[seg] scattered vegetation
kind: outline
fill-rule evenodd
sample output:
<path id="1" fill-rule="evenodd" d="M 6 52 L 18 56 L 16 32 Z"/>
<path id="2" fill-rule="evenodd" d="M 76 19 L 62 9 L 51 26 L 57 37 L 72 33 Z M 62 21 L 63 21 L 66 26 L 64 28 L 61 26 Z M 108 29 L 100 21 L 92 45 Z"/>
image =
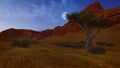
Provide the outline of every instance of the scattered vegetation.
<path id="1" fill-rule="evenodd" d="M 112 43 L 108 43 L 104 46 L 111 47 L 116 46 Z"/>
<path id="2" fill-rule="evenodd" d="M 59 45 L 61 47 L 65 47 L 76 48 L 81 49 L 85 49 L 85 46 L 86 42 L 85 41 L 82 41 L 78 42 L 73 42 L 75 43 L 70 42 L 58 43 L 54 43 L 52 44 Z M 89 44 L 92 46 L 94 44 Z"/>
<path id="3" fill-rule="evenodd" d="M 37 42 L 29 39 L 27 38 L 18 38 L 20 39 L 16 39 L 12 41 L 11 42 L 11 46 L 19 47 L 23 48 L 27 48 L 28 47 L 32 44 L 36 44 Z"/>
<path id="4" fill-rule="evenodd" d="M 38 44 L 33 47 L 27 48 L 19 48 L 5 49 L 7 50 L 3 52 L 3 49 L 0 53 L 0 68 L 119 68 L 120 61 L 117 60 L 120 60 L 120 56 L 119 51 L 120 51 L 118 48 L 118 52 L 115 52 L 111 51 L 110 53 L 98 55 L 97 56 L 98 52 L 96 55 L 89 53 L 84 50 L 77 49 L 71 48 L 67 48 L 63 47 L 61 48 L 58 46 L 48 43 L 45 43 L 48 41 L 42 41 L 44 42 L 40 41 L 42 42 Z M 70 42 L 70 44 L 76 44 L 81 42 Z M 2 43 L 0 43 L 1 44 L 6 43 L 4 42 Z M 111 49 L 115 49 L 117 48 L 113 48 Z M 8 43 L 7 47 L 9 45 Z"/>
<path id="5" fill-rule="evenodd" d="M 105 46 L 106 44 L 106 42 L 102 41 L 104 42 L 96 42 L 97 45 L 101 46 Z"/>
<path id="6" fill-rule="evenodd" d="M 113 43 L 103 42 L 96 42 L 96 45 L 101 46 L 113 47 L 115 45 Z"/>
<path id="7" fill-rule="evenodd" d="M 112 46 L 114 44 L 110 44 L 105 42 L 96 42 L 97 45 L 93 45 L 92 42 L 89 47 L 88 49 L 87 47 L 87 51 L 90 53 L 95 54 L 102 54 L 106 53 L 106 50 L 104 46 L 105 46 L 109 45 L 107 46 L 111 45 Z M 86 43 L 84 42 L 86 41 L 82 41 L 80 42 L 76 42 L 72 43 L 70 42 L 58 43 L 54 43 L 52 44 L 59 45 L 61 47 L 66 47 L 73 48 L 84 49 L 86 48 L 84 48 Z"/>
<path id="8" fill-rule="evenodd" d="M 106 53 L 106 49 L 104 47 L 98 46 L 93 46 L 89 47 L 87 51 L 90 53 L 95 54 L 102 54 Z"/>

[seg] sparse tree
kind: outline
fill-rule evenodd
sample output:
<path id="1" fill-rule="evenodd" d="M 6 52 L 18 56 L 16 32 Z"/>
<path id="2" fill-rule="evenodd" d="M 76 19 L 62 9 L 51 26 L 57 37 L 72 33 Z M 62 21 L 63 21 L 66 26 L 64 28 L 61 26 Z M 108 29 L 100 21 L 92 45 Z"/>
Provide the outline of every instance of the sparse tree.
<path id="1" fill-rule="evenodd" d="M 98 33 L 100 32 L 101 28 L 110 26 L 109 19 L 105 18 L 96 17 L 96 16 L 90 13 L 83 13 L 73 12 L 75 13 L 66 14 L 66 17 L 69 21 L 70 22 L 76 23 L 80 24 L 81 29 L 85 32 L 87 38 L 85 48 L 89 47 L 89 46 L 94 38 L 95 38 Z"/>

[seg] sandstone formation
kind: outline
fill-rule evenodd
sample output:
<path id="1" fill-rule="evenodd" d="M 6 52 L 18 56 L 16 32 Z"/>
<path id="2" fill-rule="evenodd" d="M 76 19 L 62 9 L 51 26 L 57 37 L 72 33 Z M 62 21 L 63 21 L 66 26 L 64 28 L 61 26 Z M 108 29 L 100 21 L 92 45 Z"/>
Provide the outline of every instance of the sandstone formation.
<path id="1" fill-rule="evenodd" d="M 94 3 L 87 6 L 82 12 L 95 13 L 97 13 L 104 10 L 100 3 L 98 2 L 94 2 Z"/>

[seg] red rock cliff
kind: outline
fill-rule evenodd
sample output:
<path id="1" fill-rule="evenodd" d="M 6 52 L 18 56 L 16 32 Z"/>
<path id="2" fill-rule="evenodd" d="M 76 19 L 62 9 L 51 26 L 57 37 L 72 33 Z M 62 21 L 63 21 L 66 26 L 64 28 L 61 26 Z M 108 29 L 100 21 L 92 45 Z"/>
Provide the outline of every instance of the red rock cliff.
<path id="1" fill-rule="evenodd" d="M 103 10 L 104 10 L 100 3 L 98 2 L 94 2 L 94 3 L 87 6 L 82 12 L 86 12 L 93 13 L 97 13 Z"/>

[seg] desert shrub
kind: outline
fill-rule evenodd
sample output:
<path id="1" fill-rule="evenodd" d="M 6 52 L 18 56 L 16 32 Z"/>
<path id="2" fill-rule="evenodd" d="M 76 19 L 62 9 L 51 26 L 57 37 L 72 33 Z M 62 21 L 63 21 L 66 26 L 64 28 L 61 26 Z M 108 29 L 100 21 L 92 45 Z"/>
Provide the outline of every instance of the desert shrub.
<path id="1" fill-rule="evenodd" d="M 98 46 L 93 46 L 91 47 L 90 47 L 86 50 L 90 53 L 95 54 L 103 54 L 107 51 L 106 50 L 104 47 Z"/>
<path id="2" fill-rule="evenodd" d="M 32 44 L 35 44 L 36 42 L 32 40 L 25 38 L 19 38 L 21 39 L 16 39 L 12 41 L 11 42 L 11 46 L 19 47 L 24 48 L 28 47 Z"/>
<path id="3" fill-rule="evenodd" d="M 104 46 L 111 47 L 115 46 L 114 45 L 113 43 L 108 43 Z"/>
<path id="4" fill-rule="evenodd" d="M 59 45 L 61 47 L 65 47 L 76 48 L 81 49 L 85 48 L 85 43 L 86 45 L 85 41 L 80 41 L 82 42 L 76 42 L 72 43 L 74 42 L 70 42 L 58 43 L 54 43 L 52 44 Z M 92 44 L 91 43 L 91 45 L 92 45 Z"/>
<path id="5" fill-rule="evenodd" d="M 115 45 L 113 43 L 105 42 L 96 42 L 96 45 L 101 46 L 113 47 Z"/>
<path id="6" fill-rule="evenodd" d="M 52 43 L 61 47 L 68 47 L 68 46 L 72 44 L 69 42 L 65 42 L 67 43 L 63 42 L 65 43 L 61 42 L 57 43 L 59 42 L 54 42 L 56 43 Z"/>
<path id="7" fill-rule="evenodd" d="M 79 41 L 81 42 L 77 42 L 73 44 L 76 45 L 76 48 L 81 48 L 81 49 L 85 48 L 85 46 L 86 42 L 84 41 Z"/>
<path id="8" fill-rule="evenodd" d="M 69 41 L 65 43 L 70 44 L 73 43 Z"/>
<path id="9" fill-rule="evenodd" d="M 96 46 L 97 45 L 103 46 L 106 45 L 106 42 L 102 41 L 104 42 L 96 42 Z"/>
<path id="10" fill-rule="evenodd" d="M 85 41 L 79 41 L 81 42 L 76 42 L 76 44 L 83 45 L 87 44 L 86 43 Z"/>

